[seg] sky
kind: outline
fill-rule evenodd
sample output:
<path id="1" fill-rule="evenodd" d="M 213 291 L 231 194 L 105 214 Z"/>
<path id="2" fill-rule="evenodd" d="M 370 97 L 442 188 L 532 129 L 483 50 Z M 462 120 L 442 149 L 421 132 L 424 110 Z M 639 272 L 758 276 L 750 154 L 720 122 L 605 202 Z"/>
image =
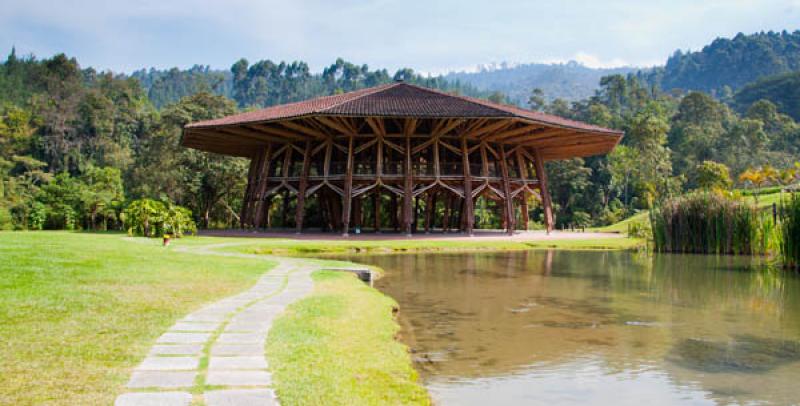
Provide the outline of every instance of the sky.
<path id="1" fill-rule="evenodd" d="M 198 63 L 225 70 L 243 56 L 251 62 L 264 59 L 308 62 L 313 72 L 318 72 L 340 57 L 351 62 L 391 71 L 408 66 L 419 72 L 434 74 L 473 69 L 480 64 L 577 61 L 591 67 L 662 65 L 675 50 L 697 50 L 717 37 L 731 37 L 740 32 L 800 30 L 800 0 L 493 0 L 407 0 L 403 1 L 305 0 L 83 0 L 2 0 L 0 7 L 0 52 L 7 52 L 15 45 L 18 54 L 48 57 L 60 52 L 76 57 L 82 66 L 127 73 L 143 67 L 186 68 Z"/>

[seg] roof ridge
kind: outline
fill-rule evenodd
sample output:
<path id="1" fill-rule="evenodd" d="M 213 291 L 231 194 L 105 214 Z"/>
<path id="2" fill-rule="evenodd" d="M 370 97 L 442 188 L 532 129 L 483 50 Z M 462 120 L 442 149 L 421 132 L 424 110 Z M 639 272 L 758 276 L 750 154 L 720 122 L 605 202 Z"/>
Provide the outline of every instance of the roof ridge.
<path id="1" fill-rule="evenodd" d="M 312 113 L 323 113 L 327 111 L 340 106 L 344 104 L 352 102 L 360 99 L 364 97 L 372 95 L 389 89 L 401 84 L 403 82 L 396 82 L 377 86 L 355 90 L 350 92 L 343 93 L 338 95 L 330 95 L 333 96 L 347 96 L 345 95 L 360 92 L 362 92 L 355 96 L 356 97 L 348 98 L 339 102 L 318 110 L 313 110 Z M 314 100 L 313 98 L 308 100 Z"/>
<path id="2" fill-rule="evenodd" d="M 462 95 L 458 94 L 454 94 L 448 93 L 442 90 L 430 88 L 414 84 L 402 82 L 399 84 L 404 84 L 413 88 L 435 94 L 443 96 L 451 97 L 459 99 L 473 104 L 477 104 L 483 107 L 487 107 L 498 111 L 507 114 L 513 114 L 499 107 L 503 106 L 490 102 L 484 105 L 483 100 Z"/>

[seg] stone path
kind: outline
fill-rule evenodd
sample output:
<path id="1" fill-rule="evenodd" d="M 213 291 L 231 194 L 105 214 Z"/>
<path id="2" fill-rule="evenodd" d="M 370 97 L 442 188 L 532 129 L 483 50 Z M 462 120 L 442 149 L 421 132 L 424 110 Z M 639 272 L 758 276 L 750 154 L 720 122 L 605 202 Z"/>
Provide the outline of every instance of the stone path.
<path id="1" fill-rule="evenodd" d="M 312 286 L 310 275 L 315 268 L 305 263 L 288 259 L 278 259 L 278 265 L 259 279 L 255 286 L 244 292 L 210 304 L 184 317 L 158 338 L 148 355 L 134 371 L 127 385 L 129 392 L 119 396 L 114 404 L 118 406 L 157 406 L 188 405 L 202 402 L 209 406 L 274 405 L 278 403 L 271 385 L 271 377 L 265 353 L 265 341 L 273 320 L 291 303 L 310 293 Z"/>

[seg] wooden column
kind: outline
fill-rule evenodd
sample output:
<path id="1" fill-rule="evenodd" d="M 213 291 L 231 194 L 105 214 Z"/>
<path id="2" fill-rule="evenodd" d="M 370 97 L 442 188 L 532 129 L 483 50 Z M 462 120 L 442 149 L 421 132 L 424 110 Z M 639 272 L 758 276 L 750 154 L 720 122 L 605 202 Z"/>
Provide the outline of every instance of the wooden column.
<path id="1" fill-rule="evenodd" d="M 544 167 L 544 163 L 541 157 L 541 153 L 538 149 L 534 149 L 534 156 L 535 160 L 534 162 L 541 195 L 544 213 L 544 222 L 548 235 L 553 229 L 553 222 L 552 203 L 548 188 L 547 176 Z"/>
<path id="2" fill-rule="evenodd" d="M 524 159 L 520 147 L 516 151 L 516 156 L 519 175 L 524 186 L 527 187 L 528 183 L 528 169 Z M 529 216 L 527 200 L 527 190 L 523 189 L 521 193 L 521 204 L 520 202 L 521 213 L 522 229 L 526 231 L 528 230 Z"/>
<path id="3" fill-rule="evenodd" d="M 256 186 L 256 179 L 257 167 L 259 166 L 259 162 L 261 158 L 261 153 L 259 152 L 252 157 L 250 163 L 247 177 L 248 181 L 245 192 L 240 213 L 240 227 L 243 229 L 249 226 L 248 221 L 253 201 L 254 190 Z"/>
<path id="4" fill-rule="evenodd" d="M 269 174 L 271 167 L 273 144 L 269 143 L 264 153 L 264 157 L 257 174 L 258 183 L 255 192 L 255 197 L 256 201 L 250 213 L 251 222 L 253 226 L 257 228 L 261 226 L 264 219 L 265 209 L 264 210 L 265 205 L 267 210 L 269 209 L 269 205 L 264 202 L 265 198 L 264 194 L 266 191 L 269 179 Z"/>
<path id="5" fill-rule="evenodd" d="M 443 230 L 446 234 L 449 230 L 449 228 L 451 213 L 451 208 L 452 196 L 446 193 L 444 201 L 443 224 L 442 223 Z"/>
<path id="6" fill-rule="evenodd" d="M 411 130 L 411 125 L 406 120 L 405 137 L 404 181 L 403 212 L 403 224 L 406 235 L 410 237 L 412 233 L 412 224 L 413 220 L 412 216 L 413 192 L 413 179 L 411 159 L 411 140 L 410 136 Z"/>
<path id="7" fill-rule="evenodd" d="M 311 160 L 310 157 L 311 149 L 311 145 L 310 141 L 306 141 L 303 159 L 303 163 L 297 194 L 297 204 L 295 216 L 296 226 L 296 233 L 299 234 L 302 232 L 304 219 L 304 209 L 307 186 Z"/>
<path id="8" fill-rule="evenodd" d="M 348 151 L 347 155 L 345 179 L 344 183 L 342 201 L 342 235 L 346 237 L 349 235 L 349 227 L 352 197 L 353 158 L 353 149 L 354 137 L 351 135 L 348 136 Z"/>
<path id="9" fill-rule="evenodd" d="M 515 227 L 515 218 L 513 204 L 513 199 L 511 195 L 511 191 L 508 168 L 504 145 L 500 143 L 500 161 L 503 180 L 504 206 L 504 214 L 507 230 L 506 230 L 509 235 L 513 235 Z"/>
<path id="10" fill-rule="evenodd" d="M 472 192 L 472 181 L 470 172 L 469 153 L 466 137 L 461 137 L 461 146 L 462 160 L 464 183 L 463 187 L 464 197 L 464 203 L 465 227 L 464 231 L 471 236 L 473 235 L 474 218 Z"/>

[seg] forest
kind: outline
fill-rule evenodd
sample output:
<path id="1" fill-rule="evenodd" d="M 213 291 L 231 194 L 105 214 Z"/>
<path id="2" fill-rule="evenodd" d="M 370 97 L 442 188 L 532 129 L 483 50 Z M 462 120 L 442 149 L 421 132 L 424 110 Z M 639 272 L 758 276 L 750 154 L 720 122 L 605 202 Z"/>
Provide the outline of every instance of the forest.
<path id="1" fill-rule="evenodd" d="M 62 54 L 45 59 L 17 55 L 13 50 L 0 68 L 0 229 L 121 229 L 125 223 L 126 209 L 142 198 L 161 203 L 160 208 L 187 207 L 200 227 L 236 227 L 247 169 L 247 161 L 180 148 L 181 127 L 188 122 L 218 117 L 240 111 L 358 89 L 401 79 L 427 87 L 508 103 L 512 101 L 503 92 L 480 90 L 465 82 L 420 75 L 407 67 L 394 73 L 340 60 L 313 74 L 305 62 L 236 61 L 227 72 L 198 66 L 185 70 L 141 70 L 129 75 L 95 71 Z M 557 225 L 603 225 L 616 222 L 657 201 L 698 187 L 710 165 L 734 180 L 747 169 L 768 165 L 784 169 L 800 159 L 800 126 L 797 122 L 797 92 L 786 91 L 786 83 L 797 87 L 796 61 L 800 58 L 799 33 L 759 34 L 717 41 L 699 53 L 674 55 L 662 70 L 602 76 L 593 95 L 576 101 L 554 98 L 541 89 L 528 89 L 524 107 L 626 131 L 622 144 L 611 155 L 548 163 Z M 746 61 L 779 54 L 781 70 L 753 63 L 752 70 L 721 81 L 715 70 L 726 69 L 720 49 L 742 55 Z M 680 88 L 662 86 L 682 82 Z M 680 81 L 685 75 L 696 82 Z M 764 47 L 781 50 L 767 53 Z"/>

